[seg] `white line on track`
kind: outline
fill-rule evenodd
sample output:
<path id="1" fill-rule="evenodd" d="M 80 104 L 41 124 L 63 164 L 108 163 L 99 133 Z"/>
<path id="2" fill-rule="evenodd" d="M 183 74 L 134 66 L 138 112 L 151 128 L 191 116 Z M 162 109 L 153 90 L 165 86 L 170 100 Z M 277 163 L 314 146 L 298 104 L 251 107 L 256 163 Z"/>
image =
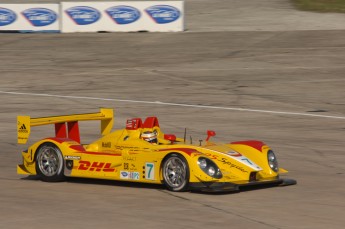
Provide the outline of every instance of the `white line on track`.
<path id="1" fill-rule="evenodd" d="M 286 115 L 305 116 L 322 118 L 341 119 L 345 119 L 345 116 L 336 116 L 324 115 L 305 113 L 294 112 L 276 111 L 267 110 L 251 109 L 241 108 L 225 107 L 217 106 L 201 105 L 185 104 L 154 101 L 129 100 L 119 99 L 101 98 L 95 97 L 73 96 L 55 95 L 51 94 L 29 93 L 18 92 L 0 91 L 1 94 L 20 95 L 33 96 L 50 97 L 61 98 L 76 99 L 95 100 L 108 101 L 123 102 L 132 103 L 153 104 L 171 106 L 189 107 L 196 108 L 212 109 L 227 110 L 238 111 L 251 112 L 264 113 L 277 114 Z"/>
<path id="2" fill-rule="evenodd" d="M 243 67 L 223 68 L 200 68 L 196 69 L 190 68 L 168 69 L 160 69 L 154 68 L 159 72 L 167 72 L 196 71 L 229 71 L 248 70 L 282 70 L 280 69 L 286 70 L 290 70 L 299 69 L 304 70 L 323 69 L 344 69 L 345 67 L 343 66 L 329 66 L 325 67 L 311 66 L 283 66 L 285 67 L 280 66 L 280 67 Z"/>

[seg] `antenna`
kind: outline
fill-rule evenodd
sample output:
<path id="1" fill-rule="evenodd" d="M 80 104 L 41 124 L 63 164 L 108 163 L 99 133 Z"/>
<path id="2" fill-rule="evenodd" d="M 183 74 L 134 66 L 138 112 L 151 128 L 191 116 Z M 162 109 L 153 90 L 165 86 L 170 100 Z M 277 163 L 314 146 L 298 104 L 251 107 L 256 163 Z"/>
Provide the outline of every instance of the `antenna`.
<path id="1" fill-rule="evenodd" d="M 185 128 L 184 135 L 184 143 L 186 143 L 186 136 L 187 128 Z"/>

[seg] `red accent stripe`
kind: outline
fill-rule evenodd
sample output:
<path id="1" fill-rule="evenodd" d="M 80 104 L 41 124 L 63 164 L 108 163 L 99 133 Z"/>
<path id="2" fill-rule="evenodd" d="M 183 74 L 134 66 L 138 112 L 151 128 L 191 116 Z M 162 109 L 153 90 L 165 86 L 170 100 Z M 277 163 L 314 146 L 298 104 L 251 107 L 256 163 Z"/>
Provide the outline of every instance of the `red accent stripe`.
<path id="1" fill-rule="evenodd" d="M 115 153 L 117 154 L 112 153 L 98 152 L 93 152 L 85 151 L 85 148 L 81 145 L 73 145 L 68 148 L 70 148 L 74 150 L 79 151 L 78 153 L 85 154 L 95 155 L 106 156 L 120 156 L 123 154 L 119 153 Z M 46 140 L 51 140 L 55 141 L 59 143 L 62 143 L 68 141 L 73 141 L 72 139 L 66 138 L 46 138 Z"/>
<path id="2" fill-rule="evenodd" d="M 266 144 L 260 141 L 254 140 L 249 140 L 247 141 L 240 141 L 230 143 L 232 144 L 237 144 L 246 145 L 258 150 L 258 151 L 262 151 L 262 147 Z"/>
<path id="3" fill-rule="evenodd" d="M 169 149 L 161 149 L 158 151 L 171 151 L 176 150 L 181 151 L 189 155 L 189 156 L 193 153 L 197 153 L 198 151 L 194 149 L 186 148 L 171 148 Z"/>
<path id="4" fill-rule="evenodd" d="M 70 148 L 77 151 L 85 151 L 85 148 L 81 145 L 73 145 L 68 148 Z"/>
<path id="5" fill-rule="evenodd" d="M 53 138 L 46 138 L 46 140 L 51 140 L 55 141 L 59 143 L 62 143 L 66 141 L 74 141 L 72 139 L 66 138 L 60 138 L 57 137 Z"/>

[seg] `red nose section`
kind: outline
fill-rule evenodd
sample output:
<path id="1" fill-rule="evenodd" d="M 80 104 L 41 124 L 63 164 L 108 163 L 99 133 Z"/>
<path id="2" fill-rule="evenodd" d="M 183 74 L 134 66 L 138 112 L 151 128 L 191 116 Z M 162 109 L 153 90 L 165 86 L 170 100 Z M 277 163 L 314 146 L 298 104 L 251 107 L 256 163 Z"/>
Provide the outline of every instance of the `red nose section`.
<path id="1" fill-rule="evenodd" d="M 243 141 L 233 142 L 230 144 L 240 144 L 249 146 L 256 149 L 260 151 L 262 151 L 262 147 L 265 146 L 265 143 L 264 143 L 260 141 L 253 140 L 249 140 L 247 141 Z"/>

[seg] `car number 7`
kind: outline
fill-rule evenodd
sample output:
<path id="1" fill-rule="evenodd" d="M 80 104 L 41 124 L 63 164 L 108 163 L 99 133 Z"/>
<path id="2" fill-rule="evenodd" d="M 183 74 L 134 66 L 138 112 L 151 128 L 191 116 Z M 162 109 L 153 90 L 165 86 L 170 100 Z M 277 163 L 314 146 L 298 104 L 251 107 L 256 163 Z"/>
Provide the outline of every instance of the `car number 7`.
<path id="1" fill-rule="evenodd" d="M 154 163 L 146 163 L 145 166 L 145 178 L 150 180 L 154 180 Z"/>

